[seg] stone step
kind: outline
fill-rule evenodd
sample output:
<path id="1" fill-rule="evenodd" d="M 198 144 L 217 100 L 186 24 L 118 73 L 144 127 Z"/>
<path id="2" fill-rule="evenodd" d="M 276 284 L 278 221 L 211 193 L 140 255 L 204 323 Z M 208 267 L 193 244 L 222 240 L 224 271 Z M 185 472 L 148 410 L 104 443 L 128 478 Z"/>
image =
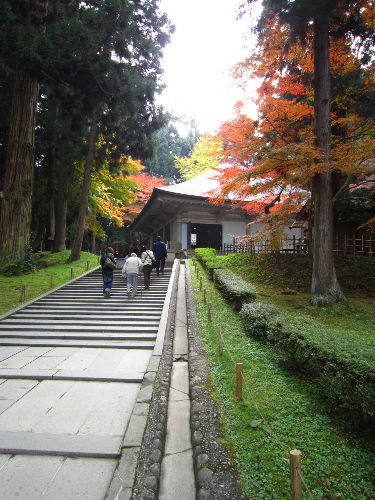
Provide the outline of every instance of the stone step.
<path id="1" fill-rule="evenodd" d="M 101 382 L 136 383 L 142 383 L 143 377 L 143 373 L 126 373 L 122 371 L 96 370 L 48 369 L 31 369 L 26 367 L 14 369 L 8 368 L 0 368 L 0 379 L 21 379 L 44 380 L 63 380 L 82 381 Z"/>
<path id="2" fill-rule="evenodd" d="M 134 334 L 130 333 L 99 333 L 94 334 L 90 333 L 86 334 L 73 332 L 69 333 L 59 332 L 48 334 L 38 331 L 32 330 L 27 333 L 19 332 L 12 332 L 0 333 L 0 339 L 4 339 L 11 338 L 19 340 L 20 345 L 24 339 L 46 339 L 50 340 L 57 339 L 84 340 L 88 341 L 93 340 L 93 341 L 104 340 L 126 341 L 130 340 L 143 341 L 154 341 L 156 337 L 156 334 L 146 333 L 138 333 Z"/>
<path id="3" fill-rule="evenodd" d="M 9 336 L 11 332 L 21 337 L 27 333 L 29 335 L 34 332 L 37 334 L 44 332 L 48 332 L 49 336 L 57 332 L 70 332 L 72 333 L 77 332 L 81 333 L 84 332 L 88 335 L 91 333 L 94 337 L 98 334 L 125 334 L 140 335 L 144 333 L 148 335 L 156 334 L 158 327 L 153 325 L 143 326 L 132 325 L 126 326 L 115 325 L 114 327 L 102 325 L 79 325 L 78 327 L 73 325 L 37 325 L 33 324 L 29 325 L 22 325 L 22 329 L 17 325 L 0 323 L 0 337 Z"/>
<path id="4" fill-rule="evenodd" d="M 97 340 L 91 339 L 87 340 L 81 339 L 74 339 L 65 337 L 61 338 L 55 338 L 51 339 L 47 338 L 21 338 L 0 337 L 0 347 L 10 346 L 37 347 L 72 347 L 93 348 L 126 349 L 139 349 L 152 350 L 154 347 L 154 339 L 150 341 L 142 341 L 126 339 L 120 342 L 116 340 Z"/>
<path id="5" fill-rule="evenodd" d="M 0 453 L 7 454 L 14 454 L 47 455 L 73 457 L 110 458 L 118 458 L 120 455 L 120 451 L 122 440 L 122 436 L 80 434 L 65 434 L 45 433 L 0 431 Z"/>
<path id="6" fill-rule="evenodd" d="M 107 318 L 102 316 L 98 320 L 84 317 L 80 318 L 75 317 L 71 320 L 66 318 L 62 319 L 59 317 L 57 321 L 47 318 L 42 318 L 38 315 L 37 328 L 41 328 L 46 329 L 48 325 L 52 325 L 52 329 L 68 326 L 70 325 L 74 327 L 89 325 L 96 325 L 98 328 L 103 327 L 116 326 L 116 329 L 124 327 L 129 327 L 133 326 L 140 327 L 158 327 L 159 323 L 158 319 L 143 317 L 139 319 L 130 319 L 125 316 L 121 319 L 114 321 L 111 317 Z M 6 329 L 8 325 L 22 325 L 27 328 L 31 325 L 35 328 L 35 318 L 19 318 L 16 316 L 12 316 L 0 322 L 0 331 Z"/>
<path id="7" fill-rule="evenodd" d="M 104 316 L 97 311 L 85 311 L 83 315 L 81 311 L 76 311 L 76 312 L 69 310 L 47 311 L 45 312 L 37 310 L 32 310 L 34 311 L 20 312 L 14 314 L 9 318 L 18 320 L 23 319 L 27 320 L 32 319 L 35 323 L 35 320 L 53 320 L 51 319 L 60 320 L 85 320 L 83 319 L 102 321 Z M 159 321 L 161 315 L 151 311 L 133 311 L 129 312 L 119 311 L 111 311 L 110 320 L 115 321 L 124 321 L 128 320 L 130 316 L 135 320 L 139 317 L 149 320 Z"/>
<path id="8" fill-rule="evenodd" d="M 46 304 L 41 305 L 37 302 L 28 306 L 24 309 L 21 310 L 24 312 L 38 314 L 42 311 L 57 313 L 64 312 L 68 312 L 72 314 L 81 314 L 88 315 L 104 313 L 108 314 L 108 309 L 107 305 L 92 305 L 86 304 L 83 310 L 81 306 L 72 304 L 58 303 Z M 146 308 L 141 304 L 129 304 L 127 303 L 123 305 L 111 305 L 111 314 L 132 314 L 136 315 L 149 314 L 159 314 L 163 308 L 162 304 L 153 305 L 152 308 Z"/>

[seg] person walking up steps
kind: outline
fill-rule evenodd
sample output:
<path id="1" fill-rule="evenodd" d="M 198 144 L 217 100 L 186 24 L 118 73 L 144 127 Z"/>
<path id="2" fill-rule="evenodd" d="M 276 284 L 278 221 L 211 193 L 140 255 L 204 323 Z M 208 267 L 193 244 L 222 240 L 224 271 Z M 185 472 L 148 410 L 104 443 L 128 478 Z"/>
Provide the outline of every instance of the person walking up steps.
<path id="1" fill-rule="evenodd" d="M 103 295 L 109 298 L 111 294 L 111 291 L 113 279 L 113 271 L 116 266 L 116 261 L 114 257 L 114 249 L 111 247 L 107 247 L 104 252 L 101 258 L 100 263 L 102 272 L 103 280 Z M 111 261 L 112 265 L 108 262 Z"/>
<path id="2" fill-rule="evenodd" d="M 143 270 L 145 285 L 145 290 L 148 290 L 150 287 L 150 282 L 152 267 L 153 269 L 152 263 L 155 258 L 153 253 L 151 250 L 147 250 L 147 248 L 144 244 L 141 248 L 141 261 L 143 265 Z"/>
<path id="3" fill-rule="evenodd" d="M 138 273 L 142 271 L 142 262 L 138 256 L 133 252 L 129 258 L 125 262 L 122 269 L 122 277 L 125 278 L 126 276 L 127 284 L 127 293 L 128 297 L 132 296 L 132 298 L 136 295 L 137 291 L 138 277 Z"/>
<path id="4" fill-rule="evenodd" d="M 160 236 L 157 236 L 157 241 L 154 243 L 153 248 L 153 252 L 157 263 L 156 272 L 159 277 L 159 273 L 164 274 L 165 260 L 167 256 L 167 249 L 166 244 L 162 241 Z"/>

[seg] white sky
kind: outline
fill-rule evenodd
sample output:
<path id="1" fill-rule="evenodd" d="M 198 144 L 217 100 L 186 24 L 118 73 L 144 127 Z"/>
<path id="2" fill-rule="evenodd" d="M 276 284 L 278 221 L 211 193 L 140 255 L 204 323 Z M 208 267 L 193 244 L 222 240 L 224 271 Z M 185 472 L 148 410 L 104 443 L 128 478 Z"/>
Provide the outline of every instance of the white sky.
<path id="1" fill-rule="evenodd" d="M 233 116 L 233 106 L 238 100 L 243 99 L 243 94 L 236 86 L 230 74 L 231 68 L 250 53 L 249 46 L 254 45 L 254 39 L 250 33 L 250 26 L 255 22 L 249 15 L 237 21 L 238 7 L 241 0 L 160 0 L 160 10 L 166 13 L 176 29 L 169 44 L 164 50 L 163 66 L 164 70 L 163 82 L 168 86 L 158 100 L 165 108 L 176 116 L 184 116 L 195 119 L 200 133 L 214 133 L 221 123 Z M 255 116 L 255 106 L 247 112 Z M 259 7 L 252 10 L 259 12 Z"/>

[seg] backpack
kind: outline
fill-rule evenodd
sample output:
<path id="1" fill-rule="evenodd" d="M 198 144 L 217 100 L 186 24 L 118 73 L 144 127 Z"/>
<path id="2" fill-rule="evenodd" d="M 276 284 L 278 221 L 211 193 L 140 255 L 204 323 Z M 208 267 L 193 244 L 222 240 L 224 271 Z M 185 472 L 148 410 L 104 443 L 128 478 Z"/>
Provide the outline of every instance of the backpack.
<path id="1" fill-rule="evenodd" d="M 102 268 L 103 270 L 106 267 L 112 270 L 114 270 L 116 268 L 116 264 L 112 261 L 110 257 L 107 257 Z"/>

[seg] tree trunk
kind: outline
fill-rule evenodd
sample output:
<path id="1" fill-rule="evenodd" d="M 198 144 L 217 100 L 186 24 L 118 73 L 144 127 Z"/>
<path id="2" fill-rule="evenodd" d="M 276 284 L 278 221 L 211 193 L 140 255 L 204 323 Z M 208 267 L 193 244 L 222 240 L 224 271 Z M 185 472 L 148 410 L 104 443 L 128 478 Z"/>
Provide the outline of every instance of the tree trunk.
<path id="1" fill-rule="evenodd" d="M 95 254 L 96 252 L 96 240 L 95 231 L 91 231 L 90 236 L 90 253 Z"/>
<path id="2" fill-rule="evenodd" d="M 19 69 L 15 74 L 10 120 L 8 146 L 5 167 L 5 173 L 0 225 L 1 229 L 0 242 L 0 262 L 5 262 L 12 259 L 23 259 L 30 238 L 32 193 L 33 185 L 36 109 L 39 90 L 39 83 Z"/>
<path id="3" fill-rule="evenodd" d="M 83 184 L 82 189 L 79 212 L 77 232 L 74 241 L 69 261 L 71 262 L 80 259 L 80 255 L 84 233 L 88 204 L 88 198 L 91 185 L 91 176 L 93 168 L 94 156 L 96 140 L 99 111 L 99 107 L 98 105 L 94 108 L 88 144 L 88 151 L 86 159 Z"/>
<path id="4" fill-rule="evenodd" d="M 316 145 L 323 151 L 325 164 L 324 171 L 314 176 L 312 184 L 312 196 L 314 215 L 313 254 L 312 294 L 312 303 L 319 306 L 323 306 L 343 299 L 343 295 L 336 277 L 333 256 L 333 218 L 331 157 L 330 153 L 331 143 L 330 104 L 331 99 L 330 92 L 329 34 L 328 16 L 317 16 L 314 20 L 314 67 L 315 75 L 314 88 L 315 96 L 314 101 Z"/>
<path id="5" fill-rule="evenodd" d="M 57 197 L 55 219 L 55 236 L 53 250 L 55 252 L 60 252 L 66 249 L 66 230 L 67 210 L 68 188 L 68 177 L 66 170 L 61 169 L 60 173 Z"/>

